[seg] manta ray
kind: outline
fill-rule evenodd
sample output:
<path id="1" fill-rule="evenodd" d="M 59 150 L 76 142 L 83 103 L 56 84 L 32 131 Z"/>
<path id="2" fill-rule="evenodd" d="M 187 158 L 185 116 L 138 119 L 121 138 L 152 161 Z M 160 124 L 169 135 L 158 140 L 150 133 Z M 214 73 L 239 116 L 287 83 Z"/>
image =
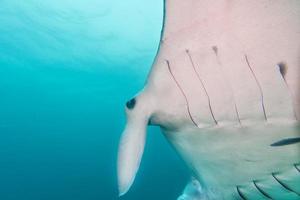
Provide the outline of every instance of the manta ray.
<path id="1" fill-rule="evenodd" d="M 159 126 L 163 134 L 190 169 L 192 179 L 178 199 L 183 200 L 210 199 L 239 199 L 243 200 L 274 199 L 282 200 L 300 199 L 300 39 L 300 0 L 294 0 L 165 0 L 164 5 L 164 20 L 159 49 L 143 90 L 125 104 L 127 122 L 119 144 L 118 161 L 118 182 L 120 195 L 125 194 L 132 185 L 140 164 L 146 138 L 147 125 Z"/>

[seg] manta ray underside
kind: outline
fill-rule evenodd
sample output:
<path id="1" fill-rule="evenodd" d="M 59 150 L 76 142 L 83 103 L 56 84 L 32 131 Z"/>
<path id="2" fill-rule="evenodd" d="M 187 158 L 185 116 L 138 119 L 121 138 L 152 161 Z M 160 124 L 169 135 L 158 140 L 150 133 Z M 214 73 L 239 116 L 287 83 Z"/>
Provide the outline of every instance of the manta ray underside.
<path id="1" fill-rule="evenodd" d="M 178 199 L 183 200 L 210 199 L 237 199 L 248 200 L 267 199 L 290 200 L 300 199 L 300 86 L 300 0 L 220 0 L 216 1 L 206 0 L 165 0 L 165 18 L 160 47 L 145 87 L 140 93 L 126 104 L 127 124 L 120 141 L 118 161 L 118 178 L 120 195 L 125 194 L 133 182 L 141 160 L 145 142 L 147 125 L 159 125 L 163 133 L 191 170 L 192 180 Z"/>

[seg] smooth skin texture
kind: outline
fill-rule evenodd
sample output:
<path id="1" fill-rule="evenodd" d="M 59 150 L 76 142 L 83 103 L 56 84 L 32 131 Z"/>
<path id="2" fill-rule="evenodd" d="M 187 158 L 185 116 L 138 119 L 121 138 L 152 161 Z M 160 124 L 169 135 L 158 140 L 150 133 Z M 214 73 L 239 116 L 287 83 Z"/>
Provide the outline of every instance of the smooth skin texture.
<path id="1" fill-rule="evenodd" d="M 296 0 L 257 0 L 253 1 L 221 0 L 212 2 L 207 0 L 166 0 L 165 23 L 159 51 L 144 89 L 136 98 L 137 103 L 134 109 L 127 110 L 128 120 L 126 128 L 120 144 L 118 163 L 119 186 L 120 194 L 124 194 L 130 187 L 136 174 L 142 155 L 142 150 L 146 138 L 145 125 L 150 124 L 160 126 L 167 139 L 190 168 L 193 175 L 199 181 L 206 199 L 256 199 L 260 196 L 266 196 L 254 180 L 265 180 L 272 176 L 274 172 L 283 173 L 295 168 L 294 165 L 300 161 L 300 143 L 296 142 L 288 145 L 271 146 L 277 142 L 292 138 L 296 141 L 299 136 L 300 100 L 299 96 L 300 64 L 300 2 Z M 300 186 L 299 173 L 285 178 L 291 188 L 290 195 L 282 199 L 294 199 L 299 198 L 296 188 Z M 133 137 L 138 131 L 141 135 Z M 251 188 L 241 187 L 249 184 Z M 251 189 L 256 192 L 247 193 Z M 270 195 L 277 195 L 269 191 Z M 135 138 L 129 141 L 129 137 Z"/>

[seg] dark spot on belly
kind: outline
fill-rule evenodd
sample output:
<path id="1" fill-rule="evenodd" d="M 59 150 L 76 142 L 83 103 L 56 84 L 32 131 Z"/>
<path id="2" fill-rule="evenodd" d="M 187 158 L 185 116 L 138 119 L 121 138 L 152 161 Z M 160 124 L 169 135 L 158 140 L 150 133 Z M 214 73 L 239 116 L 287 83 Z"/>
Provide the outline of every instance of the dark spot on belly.
<path id="1" fill-rule="evenodd" d="M 283 139 L 274 143 L 271 144 L 272 147 L 281 146 L 289 145 L 293 144 L 298 143 L 300 142 L 300 137 L 295 137 L 297 138 L 289 138 Z"/>
<path id="2" fill-rule="evenodd" d="M 126 103 L 126 107 L 131 110 L 135 107 L 136 102 L 135 98 L 133 98 Z"/>

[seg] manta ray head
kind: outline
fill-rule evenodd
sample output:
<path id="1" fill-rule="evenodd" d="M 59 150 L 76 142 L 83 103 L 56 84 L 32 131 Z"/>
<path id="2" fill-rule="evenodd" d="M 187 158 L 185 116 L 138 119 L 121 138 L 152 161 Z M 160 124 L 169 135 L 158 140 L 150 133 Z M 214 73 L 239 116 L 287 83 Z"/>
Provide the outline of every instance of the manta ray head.
<path id="1" fill-rule="evenodd" d="M 119 146 L 117 171 L 118 175 L 119 194 L 120 196 L 124 194 L 128 191 L 134 180 L 137 171 L 139 167 L 144 148 L 146 135 L 146 131 L 152 111 L 150 100 L 145 93 L 141 93 L 130 100 L 126 102 L 125 109 L 127 121 L 126 125 L 121 137 Z"/>
<path id="2" fill-rule="evenodd" d="M 178 95 L 174 89 L 174 84 L 169 74 L 166 74 L 163 79 L 168 83 L 162 84 L 157 84 L 158 81 L 150 81 L 140 93 L 126 102 L 125 107 L 126 116 L 127 120 L 126 125 L 121 137 L 119 145 L 117 170 L 118 176 L 119 195 L 121 196 L 127 192 L 132 184 L 139 167 L 144 148 L 146 138 L 147 126 L 150 125 L 157 125 L 164 129 L 176 129 L 177 125 L 179 127 L 187 120 L 186 117 L 184 107 L 179 105 L 184 104 L 183 99 L 178 99 Z"/>
<path id="3" fill-rule="evenodd" d="M 117 171 L 118 175 L 118 180 L 119 194 L 120 196 L 126 193 L 132 184 L 139 167 L 144 148 L 146 138 L 147 126 L 152 125 L 158 126 L 165 130 L 169 130 L 173 131 L 193 125 L 187 112 L 185 100 L 178 89 L 174 80 L 169 70 L 166 62 L 156 64 L 159 66 L 159 70 L 153 70 L 148 79 L 147 83 L 142 91 L 137 95 L 125 103 L 125 109 L 127 121 L 119 143 Z"/>

